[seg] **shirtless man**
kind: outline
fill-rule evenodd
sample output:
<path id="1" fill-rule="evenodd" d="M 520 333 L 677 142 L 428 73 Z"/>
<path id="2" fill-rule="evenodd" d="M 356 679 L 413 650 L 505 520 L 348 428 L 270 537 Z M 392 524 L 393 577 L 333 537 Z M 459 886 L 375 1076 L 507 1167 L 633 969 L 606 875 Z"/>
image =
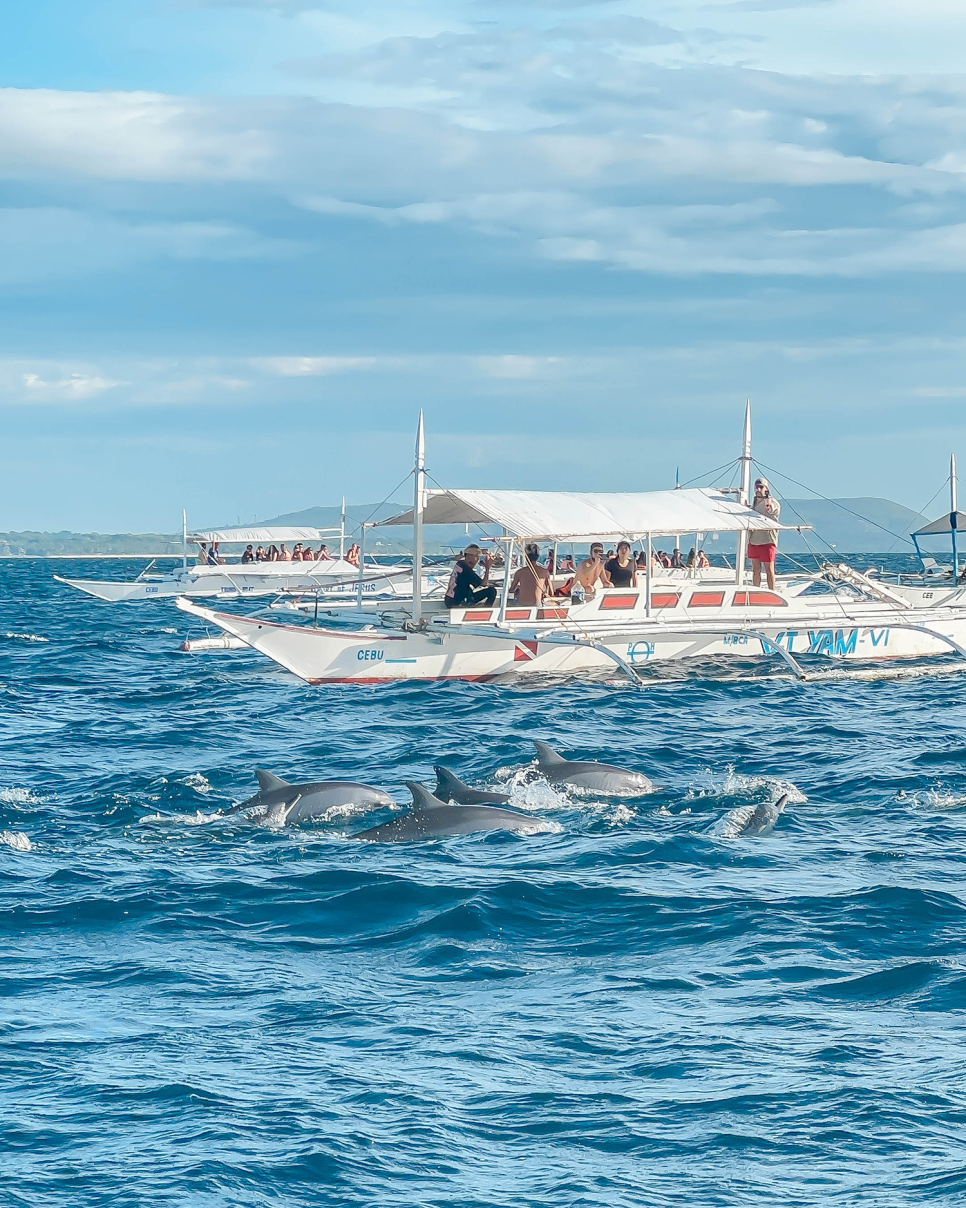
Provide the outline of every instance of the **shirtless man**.
<path id="1" fill-rule="evenodd" d="M 579 563 L 576 573 L 576 579 L 583 587 L 587 598 L 593 597 L 597 583 L 603 589 L 611 586 L 610 578 L 605 569 L 603 557 L 604 552 L 602 543 L 595 543 L 591 545 L 590 556 Z"/>
<path id="2" fill-rule="evenodd" d="M 510 592 L 519 604 L 532 607 L 540 605 L 546 595 L 551 594 L 551 583 L 549 571 L 539 563 L 539 550 L 535 544 L 528 544 L 525 549 L 527 562 L 515 574 L 510 586 Z"/>

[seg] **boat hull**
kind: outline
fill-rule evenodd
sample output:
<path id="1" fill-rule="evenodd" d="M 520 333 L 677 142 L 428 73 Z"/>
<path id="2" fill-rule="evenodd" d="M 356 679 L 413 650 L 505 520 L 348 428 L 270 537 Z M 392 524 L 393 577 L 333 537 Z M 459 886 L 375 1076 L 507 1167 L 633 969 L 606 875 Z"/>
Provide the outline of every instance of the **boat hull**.
<path id="1" fill-rule="evenodd" d="M 936 616 L 926 625 L 895 616 L 876 615 L 869 623 L 818 616 L 782 626 L 770 621 L 752 628 L 712 621 L 677 633 L 672 626 L 629 625 L 622 633 L 592 635 L 586 630 L 562 632 L 560 627 L 501 635 L 476 629 L 460 632 L 457 626 L 408 632 L 369 629 L 351 632 L 277 623 L 216 612 L 181 600 L 179 607 L 245 642 L 310 684 L 357 682 L 372 683 L 406 680 L 485 680 L 500 676 L 541 673 L 558 674 L 641 669 L 653 663 L 698 658 L 734 658 L 816 655 L 847 662 L 946 656 L 966 646 L 966 618 Z"/>

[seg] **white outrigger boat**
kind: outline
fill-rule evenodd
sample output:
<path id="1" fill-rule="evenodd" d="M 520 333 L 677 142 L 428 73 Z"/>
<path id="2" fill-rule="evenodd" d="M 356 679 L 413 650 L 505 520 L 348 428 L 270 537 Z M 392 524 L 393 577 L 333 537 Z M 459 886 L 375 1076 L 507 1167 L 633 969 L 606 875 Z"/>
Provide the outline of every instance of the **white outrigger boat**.
<path id="1" fill-rule="evenodd" d="M 368 624 L 350 630 L 283 623 L 217 612 L 180 598 L 177 606 L 270 658 L 310 684 L 454 679 L 475 680 L 532 673 L 578 674 L 616 667 L 640 684 L 642 666 L 684 658 L 777 656 L 801 679 L 806 676 L 795 656 L 810 655 L 861 661 L 957 654 L 966 658 L 966 611 L 951 606 L 915 607 L 889 588 L 846 566 L 825 569 L 824 578 L 842 583 L 842 589 L 810 597 L 781 585 L 772 591 L 745 583 L 744 552 L 749 533 L 778 528 L 799 530 L 805 526 L 782 526 L 747 506 L 751 469 L 750 420 L 746 417 L 740 496 L 707 488 L 629 494 L 425 489 L 422 415 L 417 436 L 414 509 L 383 523 L 414 526 L 414 566 L 422 567 L 422 533 L 424 524 L 483 524 L 502 528 L 507 570 L 500 600 L 494 606 L 447 609 L 441 599 L 425 600 L 418 586 L 407 609 L 394 609 L 382 626 Z M 600 590 L 588 600 L 548 599 L 539 607 L 518 606 L 508 597 L 513 568 L 524 541 L 613 542 L 627 538 L 652 552 L 654 538 L 693 533 L 729 533 L 738 536 L 737 569 L 730 582 L 685 582 L 646 572 L 639 587 Z"/>
<path id="2" fill-rule="evenodd" d="M 356 565 L 345 560 L 345 511 L 340 529 L 325 530 L 311 527 L 258 527 L 225 529 L 189 534 L 183 513 L 181 566 L 167 572 L 153 571 L 153 562 L 133 581 L 112 581 L 96 579 L 75 579 L 54 575 L 55 580 L 103 601 L 117 603 L 181 597 L 196 598 L 255 598 L 286 593 L 309 592 L 332 599 L 410 597 L 412 593 L 412 567 L 389 567 L 374 563 Z M 339 555 L 315 561 L 240 562 L 240 553 L 234 555 L 235 560 L 220 559 L 217 564 L 191 563 L 188 553 L 188 543 L 242 546 L 305 543 L 318 543 L 325 534 L 338 535 Z M 431 592 L 445 583 L 449 575 L 426 570 L 423 577 L 424 590 Z"/>

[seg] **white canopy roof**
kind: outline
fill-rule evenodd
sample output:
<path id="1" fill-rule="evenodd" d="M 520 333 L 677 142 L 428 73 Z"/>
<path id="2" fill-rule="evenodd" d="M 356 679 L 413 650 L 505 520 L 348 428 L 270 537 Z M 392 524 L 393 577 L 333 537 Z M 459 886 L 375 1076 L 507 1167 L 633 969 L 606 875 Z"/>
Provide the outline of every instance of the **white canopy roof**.
<path id="1" fill-rule="evenodd" d="M 949 513 L 917 530 L 913 535 L 916 536 L 949 534 L 953 531 L 952 518 L 953 514 Z M 958 511 L 955 513 L 956 519 L 956 530 L 960 532 L 966 530 L 966 514 Z"/>
<path id="2" fill-rule="evenodd" d="M 428 490 L 423 516 L 424 524 L 478 524 L 499 526 L 515 537 L 577 540 L 635 538 L 649 534 L 674 535 L 688 533 L 758 531 L 785 527 L 717 491 L 705 487 L 643 493 L 591 493 L 494 490 Z M 390 525 L 412 525 L 413 509 L 382 523 Z"/>
<path id="3" fill-rule="evenodd" d="M 190 540 L 206 542 L 256 544 L 302 541 L 317 541 L 323 532 L 339 530 L 321 530 L 309 527 L 254 527 L 207 531 L 191 535 Z"/>

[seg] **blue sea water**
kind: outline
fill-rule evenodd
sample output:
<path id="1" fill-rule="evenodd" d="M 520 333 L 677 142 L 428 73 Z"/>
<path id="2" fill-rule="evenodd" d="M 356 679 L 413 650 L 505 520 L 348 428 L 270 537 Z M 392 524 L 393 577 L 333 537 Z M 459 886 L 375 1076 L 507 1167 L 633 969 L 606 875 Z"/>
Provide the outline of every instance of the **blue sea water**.
<path id="1" fill-rule="evenodd" d="M 804 685 L 771 666 L 657 676 L 643 693 L 621 682 L 309 688 L 253 653 L 187 656 L 177 650 L 187 622 L 170 604 L 108 607 L 54 584 L 45 561 L 0 562 L 0 979 L 0 1203 L 13 1206 L 310 1205 L 598 1206 L 661 1205 L 909 1205 L 966 1203 L 966 676 L 954 660 L 856 673 L 834 666 Z M 295 779 L 360 778 L 385 786 L 403 803 L 407 778 L 430 783 L 441 759 L 476 783 L 511 782 L 516 801 L 557 825 L 553 834 L 472 836 L 404 847 L 361 845 L 350 836 L 386 815 L 334 816 L 316 826 L 278 830 L 223 813 L 253 792 L 255 766 Z M 601 800 L 514 782 L 536 736 L 580 757 L 611 759 L 647 771 L 660 788 L 640 801 Z M 743 810 L 789 791 L 791 801 L 769 836 L 733 837 Z"/>

